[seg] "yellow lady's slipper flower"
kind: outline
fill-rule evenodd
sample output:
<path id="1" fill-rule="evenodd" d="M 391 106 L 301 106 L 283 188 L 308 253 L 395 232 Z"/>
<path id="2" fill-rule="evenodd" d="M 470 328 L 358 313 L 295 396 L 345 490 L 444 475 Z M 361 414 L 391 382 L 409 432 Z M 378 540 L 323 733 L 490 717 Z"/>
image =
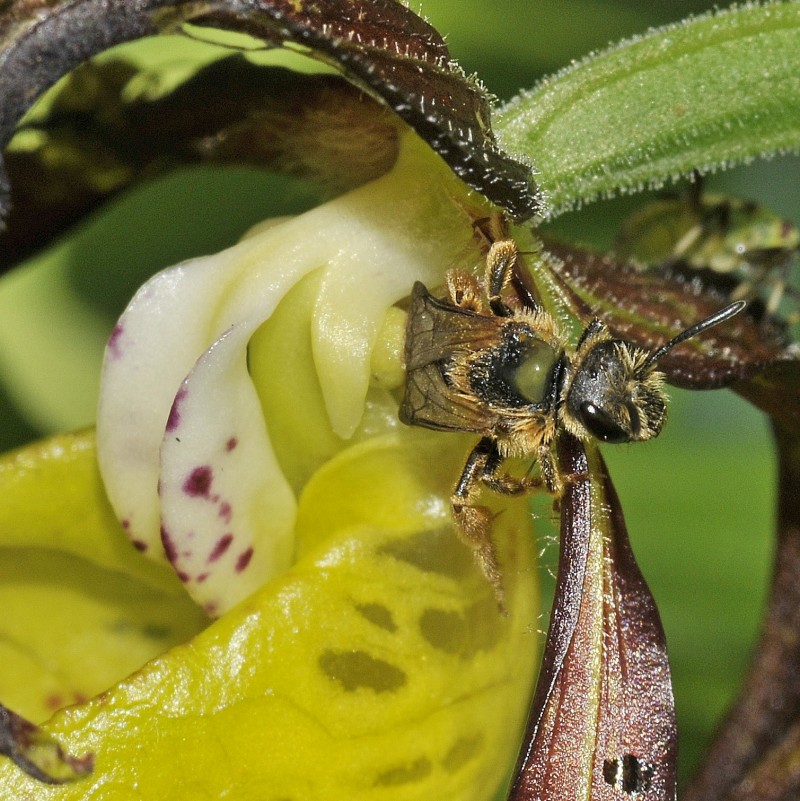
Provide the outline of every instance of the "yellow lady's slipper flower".
<path id="1" fill-rule="evenodd" d="M 408 429 L 397 422 L 398 336 L 402 334 L 400 302 L 416 279 L 436 286 L 448 268 L 481 260 L 471 223 L 484 206 L 411 134 L 393 171 L 304 215 L 262 227 L 229 250 L 163 271 L 141 289 L 117 325 L 107 348 L 96 445 L 106 488 L 120 523 L 115 523 L 99 491 L 91 438 L 64 441 L 64 449 L 79 448 L 85 478 L 71 483 L 77 502 L 48 517 L 50 535 L 37 534 L 53 564 L 80 565 L 81 594 L 105 593 L 123 585 L 160 598 L 181 623 L 133 608 L 119 620 L 156 621 L 170 630 L 163 653 L 146 652 L 83 685 L 87 699 L 73 697 L 44 726 L 71 754 L 95 754 L 92 774 L 72 784 L 45 787 L 6 760 L 0 763 L 0 796 L 64 799 L 307 797 L 317 799 L 486 799 L 496 791 L 512 763 L 525 713 L 537 651 L 537 584 L 533 570 L 530 516 L 524 499 L 510 504 L 498 518 L 497 535 L 507 574 L 508 617 L 500 614 L 492 591 L 451 525 L 448 497 L 470 441 Z M 53 581 L 48 603 L 66 614 L 80 607 L 65 576 Z M 61 650 L 47 647 L 46 631 L 32 622 L 29 640 L 55 665 L 70 658 L 68 636 Z M 4 527 L 28 538 L 36 524 L 20 508 Z M 43 462 L 54 504 L 59 503 L 58 459 Z M 87 632 L 114 626 L 114 614 L 97 607 Z M 83 545 L 80 517 L 88 506 L 96 518 Z M 57 542 L 52 528 L 64 520 L 68 535 Z M 219 619 L 202 631 L 202 609 Z M 40 691 L 53 679 L 46 671 L 37 681 Z M 103 658 L 87 641 L 89 660 Z"/>

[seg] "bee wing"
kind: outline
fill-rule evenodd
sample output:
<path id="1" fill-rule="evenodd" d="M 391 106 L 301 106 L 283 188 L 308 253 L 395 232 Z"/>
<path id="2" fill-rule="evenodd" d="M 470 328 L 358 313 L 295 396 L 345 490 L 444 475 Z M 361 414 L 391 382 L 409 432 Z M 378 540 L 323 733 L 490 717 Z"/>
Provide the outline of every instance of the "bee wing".
<path id="1" fill-rule="evenodd" d="M 399 412 L 400 419 L 405 423 L 412 425 L 418 425 L 437 430 L 484 433 L 490 426 L 487 414 L 468 399 L 446 383 L 439 364 L 431 363 L 408 374 L 405 394 Z"/>
<path id="2" fill-rule="evenodd" d="M 490 347 L 497 342 L 501 321 L 493 316 L 478 314 L 434 299 L 423 285 L 417 281 L 413 289 L 406 336 L 405 355 L 407 375 L 405 396 L 400 408 L 400 418 L 403 422 L 439 430 L 465 431 L 483 433 L 491 426 L 491 415 L 477 403 L 473 402 L 453 384 L 451 376 L 453 368 L 460 357 L 465 358 L 476 351 Z"/>
<path id="3" fill-rule="evenodd" d="M 409 371 L 417 369 L 431 363 L 450 360 L 459 353 L 467 354 L 491 347 L 497 343 L 503 319 L 490 315 L 483 315 L 433 298 L 422 283 L 416 281 L 412 292 L 405 347 L 406 366 Z"/>

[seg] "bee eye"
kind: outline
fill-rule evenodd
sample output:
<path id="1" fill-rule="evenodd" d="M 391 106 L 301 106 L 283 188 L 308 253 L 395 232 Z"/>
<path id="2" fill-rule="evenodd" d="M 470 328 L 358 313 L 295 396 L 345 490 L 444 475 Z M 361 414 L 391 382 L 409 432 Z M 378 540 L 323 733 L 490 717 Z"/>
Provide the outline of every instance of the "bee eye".
<path id="1" fill-rule="evenodd" d="M 586 401 L 580 405 L 579 414 L 582 423 L 590 433 L 603 442 L 614 444 L 626 443 L 632 441 L 631 432 L 624 429 L 612 418 L 610 414 L 592 402 Z"/>

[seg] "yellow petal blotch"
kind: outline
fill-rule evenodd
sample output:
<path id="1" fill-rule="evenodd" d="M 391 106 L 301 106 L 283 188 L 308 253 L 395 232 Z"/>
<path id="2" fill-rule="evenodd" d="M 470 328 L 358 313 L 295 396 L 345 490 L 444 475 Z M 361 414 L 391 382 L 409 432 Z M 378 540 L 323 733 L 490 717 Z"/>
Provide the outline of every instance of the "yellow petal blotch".
<path id="1" fill-rule="evenodd" d="M 510 615 L 499 615 L 494 595 L 449 523 L 445 502 L 465 451 L 465 439 L 403 429 L 343 450 L 313 476 L 299 502 L 300 555 L 296 565 L 185 644 L 171 649 L 104 694 L 58 713 L 45 725 L 72 753 L 96 752 L 95 773 L 72 785 L 46 788 L 0 760 L 0 797 L 27 800 L 239 799 L 317 801 L 483 801 L 493 796 L 512 763 L 526 711 L 537 651 L 536 622 L 538 590 L 533 570 L 530 518 L 525 502 L 511 503 L 496 521 Z"/>

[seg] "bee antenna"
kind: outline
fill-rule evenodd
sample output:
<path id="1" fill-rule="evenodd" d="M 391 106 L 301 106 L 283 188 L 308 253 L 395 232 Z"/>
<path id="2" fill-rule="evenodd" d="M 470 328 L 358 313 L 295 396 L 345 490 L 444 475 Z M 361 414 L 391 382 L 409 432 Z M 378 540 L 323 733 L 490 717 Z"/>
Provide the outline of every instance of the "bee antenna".
<path id="1" fill-rule="evenodd" d="M 679 344 L 739 314 L 747 306 L 747 301 L 741 299 L 731 304 L 714 314 L 683 331 L 651 354 L 641 369 L 646 370 L 662 358 L 666 353 Z"/>

